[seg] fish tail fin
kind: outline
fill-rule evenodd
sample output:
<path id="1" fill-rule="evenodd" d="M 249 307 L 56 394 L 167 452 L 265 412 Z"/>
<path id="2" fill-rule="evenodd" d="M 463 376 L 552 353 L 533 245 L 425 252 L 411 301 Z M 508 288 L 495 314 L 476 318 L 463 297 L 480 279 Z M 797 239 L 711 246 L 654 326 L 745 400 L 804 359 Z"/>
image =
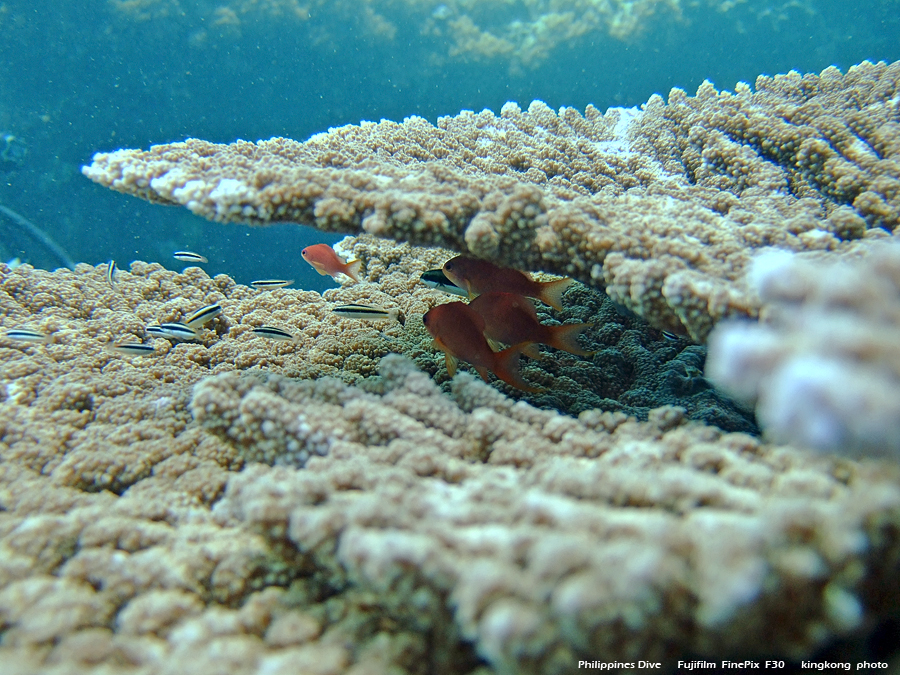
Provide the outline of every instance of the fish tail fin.
<path id="1" fill-rule="evenodd" d="M 563 310 L 562 297 L 567 288 L 575 282 L 574 279 L 567 278 L 557 280 L 543 283 L 542 282 L 538 299 L 557 310 Z"/>
<path id="2" fill-rule="evenodd" d="M 541 358 L 539 348 L 537 343 L 524 343 L 521 352 L 526 356 L 534 360 L 537 360 Z M 501 343 L 486 336 L 487 341 L 493 352 L 501 352 L 503 348 Z"/>
<path id="3" fill-rule="evenodd" d="M 359 277 L 359 273 L 362 263 L 362 259 L 356 259 L 358 260 L 351 261 L 346 264 L 343 270 L 344 273 L 358 283 L 360 281 Z"/>
<path id="4" fill-rule="evenodd" d="M 568 324 L 550 327 L 551 340 L 548 343 L 551 347 L 577 355 L 582 356 L 590 356 L 597 352 L 594 351 L 587 351 L 581 348 L 578 342 L 578 338 L 586 329 L 590 328 L 594 324 L 586 323 L 579 323 L 577 324 Z"/>
<path id="5" fill-rule="evenodd" d="M 449 376 L 451 377 L 455 376 L 457 368 L 458 363 L 458 359 L 447 351 L 445 351 L 445 363 Z"/>
<path id="6" fill-rule="evenodd" d="M 537 343 L 531 343 L 526 346 L 522 351 L 523 354 L 534 360 L 538 360 L 542 357 Z"/>
<path id="7" fill-rule="evenodd" d="M 522 377 L 519 371 L 519 363 L 521 355 L 528 347 L 531 343 L 521 343 L 496 354 L 495 368 L 493 370 L 494 374 L 501 380 L 512 386 L 524 391 L 531 393 L 537 393 L 543 391 L 543 389 L 534 387 L 528 384 Z"/>

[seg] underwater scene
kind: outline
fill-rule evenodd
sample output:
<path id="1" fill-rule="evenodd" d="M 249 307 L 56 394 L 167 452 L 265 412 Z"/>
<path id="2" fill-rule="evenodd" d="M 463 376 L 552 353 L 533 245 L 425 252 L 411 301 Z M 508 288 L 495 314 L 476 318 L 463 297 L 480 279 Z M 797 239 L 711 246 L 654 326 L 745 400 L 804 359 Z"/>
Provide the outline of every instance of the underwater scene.
<path id="1" fill-rule="evenodd" d="M 900 12 L 898 1 L 775 0 L 84 0 L 78 3 L 0 2 L 0 493 L 0 674 L 471 675 L 592 672 L 900 672 Z"/>

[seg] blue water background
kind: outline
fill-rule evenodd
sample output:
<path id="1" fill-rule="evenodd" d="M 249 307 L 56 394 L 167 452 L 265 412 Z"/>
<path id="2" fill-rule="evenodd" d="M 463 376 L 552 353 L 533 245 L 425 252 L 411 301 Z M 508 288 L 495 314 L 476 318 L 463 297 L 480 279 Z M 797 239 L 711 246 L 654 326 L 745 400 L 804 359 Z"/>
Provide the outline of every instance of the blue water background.
<path id="1" fill-rule="evenodd" d="M 263 3 L 235 3 L 236 12 L 222 14 L 222 3 L 160 0 L 56 2 L 14 0 L 0 4 L 0 130 L 15 136 L 28 153 L 0 166 L 0 202 L 45 230 L 76 260 L 96 263 L 115 258 L 123 269 L 133 259 L 157 261 L 175 270 L 185 266 L 170 257 L 175 249 L 192 249 L 207 255 L 209 274 L 227 273 L 242 283 L 261 277 L 295 278 L 299 287 L 321 290 L 335 284 L 317 275 L 298 256 L 304 244 L 340 238 L 292 225 L 258 228 L 208 223 L 184 210 L 154 205 L 101 188 L 79 173 L 95 152 L 196 138 L 219 142 L 286 136 L 301 140 L 332 127 L 364 120 L 401 119 L 415 113 L 431 121 L 464 109 L 498 111 L 505 101 L 543 100 L 552 107 L 631 106 L 680 86 L 692 94 L 705 78 L 728 90 L 738 81 L 753 83 L 757 75 L 789 71 L 818 72 L 832 64 L 844 69 L 862 60 L 900 60 L 900 13 L 892 0 L 848 4 L 842 0 L 794 2 L 692 3 L 677 15 L 665 6 L 623 40 L 598 29 L 554 47 L 540 63 L 519 64 L 515 55 L 480 60 L 449 56 L 446 34 L 423 34 L 423 26 L 437 26 L 449 7 L 438 2 L 311 2 L 307 16 L 297 17 L 297 3 L 272 1 L 282 12 L 262 9 Z M 0 257 L 17 258 L 48 269 L 59 263 L 8 218 L 0 217 Z M 529 18 L 526 4 L 481 1 L 478 19 L 499 27 Z M 392 26 L 394 34 L 372 32 L 370 7 Z"/>

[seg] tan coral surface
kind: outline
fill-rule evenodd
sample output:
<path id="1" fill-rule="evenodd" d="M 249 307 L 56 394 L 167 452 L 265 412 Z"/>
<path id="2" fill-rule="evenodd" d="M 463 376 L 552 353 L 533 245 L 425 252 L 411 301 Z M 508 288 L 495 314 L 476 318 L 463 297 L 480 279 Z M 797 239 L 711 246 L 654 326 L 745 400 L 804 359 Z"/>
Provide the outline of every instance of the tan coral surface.
<path id="1" fill-rule="evenodd" d="M 370 599 L 350 588 L 328 603 L 313 570 L 284 559 L 248 529 L 215 522 L 209 507 L 221 497 L 230 474 L 244 465 L 244 456 L 194 424 L 187 406 L 193 385 L 208 375 L 236 370 L 303 377 L 340 376 L 352 382 L 372 373 L 399 333 L 397 326 L 348 321 L 330 314 L 335 303 L 376 302 L 422 313 L 442 297 L 414 282 L 421 270 L 440 265 L 447 252 L 420 252 L 414 261 L 407 246 L 396 246 L 376 259 L 376 247 L 356 242 L 353 250 L 367 262 L 368 282 L 325 292 L 330 301 L 315 293 L 292 289 L 261 292 L 238 284 L 224 274 L 212 279 L 195 266 L 176 274 L 158 264 L 138 263 L 118 272 L 113 288 L 106 283 L 106 265 L 51 272 L 0 265 L 0 659 L 3 675 L 42 673 L 217 673 L 282 672 L 339 673 L 358 661 L 380 673 L 390 666 L 409 668 L 425 651 L 421 639 L 388 627 Z M 123 356 L 109 349 L 115 343 L 141 341 L 148 323 L 180 320 L 201 306 L 218 302 L 225 311 L 202 331 L 198 343 L 173 345 L 157 339 L 155 356 Z M 296 343 L 270 342 L 250 333 L 252 326 L 277 325 L 296 334 Z M 4 337 L 7 330 L 21 327 L 48 333 L 51 342 L 33 345 Z"/>
<path id="2" fill-rule="evenodd" d="M 592 410 L 575 419 L 514 402 L 468 375 L 457 376 L 451 397 L 399 355 L 380 362 L 381 378 L 361 379 L 385 352 L 378 331 L 336 320 L 319 294 L 293 290 L 259 292 L 191 267 L 179 274 L 155 264 L 136 263 L 109 288 L 103 266 L 49 272 L 0 266 L 1 329 L 25 326 L 52 334 L 52 343 L 31 345 L 0 337 L 0 658 L 4 675 L 40 673 L 370 673 L 571 672 L 583 658 L 671 660 L 671 655 L 772 654 L 800 658 L 835 637 L 866 630 L 900 604 L 895 580 L 900 569 L 900 476 L 895 465 L 818 456 L 685 421 L 679 409 L 658 408 L 646 423 Z M 409 314 L 436 301 L 433 292 L 411 288 L 415 270 L 386 265 L 380 246 L 355 244 L 381 286 L 361 284 L 326 292 L 343 300 L 396 300 Z M 141 334 L 149 321 L 175 320 L 212 301 L 225 309 L 196 344 L 158 344 L 154 357 L 124 357 L 106 350 L 105 344 Z M 252 338 L 250 325 L 278 324 L 302 337 L 295 345 Z M 375 345 L 356 372 L 340 350 L 353 341 Z M 316 347 L 333 338 L 334 350 Z"/>
<path id="3" fill-rule="evenodd" d="M 704 340 L 715 323 L 725 317 L 757 315 L 760 299 L 741 280 L 754 251 L 773 246 L 792 251 L 853 250 L 856 239 L 890 237 L 900 223 L 900 64 L 864 63 L 843 74 L 831 67 L 819 75 L 794 73 L 757 79 L 755 92 L 742 83 L 731 94 L 704 83 L 693 98 L 673 89 L 667 102 L 654 95 L 642 109 L 554 110 L 536 101 L 525 111 L 510 102 L 496 115 L 490 111 L 440 118 L 436 127 L 422 118 L 338 127 L 302 143 L 286 139 L 218 145 L 195 139 L 139 150 L 98 153 L 83 173 L 102 185 L 160 203 L 182 205 L 211 220 L 259 224 L 286 221 L 309 224 L 328 231 L 360 232 L 466 252 L 509 266 L 567 274 L 606 290 L 612 299 L 638 313 L 656 327 Z"/>

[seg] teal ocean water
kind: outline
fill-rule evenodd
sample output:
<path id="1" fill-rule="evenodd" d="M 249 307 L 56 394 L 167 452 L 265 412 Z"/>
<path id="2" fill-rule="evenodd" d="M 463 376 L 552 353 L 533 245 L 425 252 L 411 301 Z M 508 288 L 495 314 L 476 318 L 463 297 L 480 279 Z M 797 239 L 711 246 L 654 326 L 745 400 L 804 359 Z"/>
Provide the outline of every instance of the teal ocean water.
<path id="1" fill-rule="evenodd" d="M 296 278 L 297 286 L 320 290 L 333 283 L 315 274 L 298 256 L 303 245 L 338 238 L 291 226 L 254 229 L 206 223 L 185 211 L 147 204 L 106 190 L 85 179 L 79 171 L 95 152 L 199 137 L 216 142 L 286 136 L 300 140 L 338 125 L 419 115 L 431 121 L 464 110 L 498 109 L 507 101 L 543 100 L 551 106 L 632 106 L 678 86 L 692 93 L 705 78 L 727 90 L 758 75 L 789 71 L 818 72 L 832 64 L 843 70 L 864 59 L 892 61 L 900 58 L 900 6 L 893 0 L 847 4 L 838 0 L 657 1 L 536 0 L 463 2 L 404 0 L 268 1 L 86 0 L 76 3 L 36 3 L 14 0 L 0 4 L 0 132 L 0 203 L 46 232 L 73 260 L 95 263 L 115 258 L 123 268 L 133 259 L 158 261 L 175 270 L 183 265 L 170 257 L 175 249 L 194 249 L 209 257 L 208 273 L 228 273 L 243 283 L 262 277 Z M 50 269 L 60 261 L 8 214 L 0 215 L 0 256 Z"/>

